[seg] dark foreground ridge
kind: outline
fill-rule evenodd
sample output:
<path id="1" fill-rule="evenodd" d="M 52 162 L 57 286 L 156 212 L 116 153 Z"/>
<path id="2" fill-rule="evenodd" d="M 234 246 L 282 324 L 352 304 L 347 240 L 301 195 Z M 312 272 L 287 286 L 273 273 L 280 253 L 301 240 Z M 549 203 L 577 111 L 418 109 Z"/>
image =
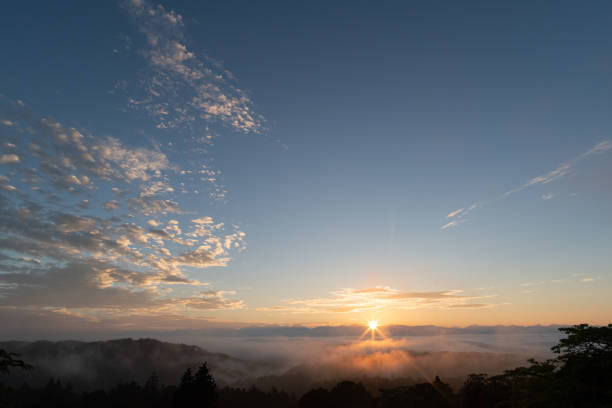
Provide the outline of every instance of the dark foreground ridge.
<path id="1" fill-rule="evenodd" d="M 584 324 L 558 329 L 566 335 L 553 349 L 557 357 L 544 361 L 529 360 L 529 366 L 514 368 L 494 377 L 479 373 L 469 375 L 456 391 L 438 377 L 426 382 L 390 388 L 381 388 L 372 393 L 359 382 L 343 381 L 332 387 L 312 389 L 299 397 L 282 391 L 219 387 L 210 372 L 206 361 L 194 369 L 187 367 L 177 385 L 163 385 L 158 374 L 153 373 L 141 384 L 135 381 L 124 381 L 107 390 L 102 389 L 78 392 L 70 385 L 52 379 L 42 387 L 34 388 L 26 384 L 15 387 L 0 385 L 0 407 L 30 408 L 39 407 L 169 407 L 207 407 L 230 408 L 236 407 L 320 408 L 335 407 L 378 408 L 421 407 L 449 408 L 514 407 L 612 407 L 612 325 L 597 327 Z M 21 356 L 1 350 L 0 355 L 0 370 L 4 375 L 0 378 L 4 384 L 11 372 L 29 369 L 28 362 L 20 360 Z M 224 356 L 211 353 L 208 357 Z"/>

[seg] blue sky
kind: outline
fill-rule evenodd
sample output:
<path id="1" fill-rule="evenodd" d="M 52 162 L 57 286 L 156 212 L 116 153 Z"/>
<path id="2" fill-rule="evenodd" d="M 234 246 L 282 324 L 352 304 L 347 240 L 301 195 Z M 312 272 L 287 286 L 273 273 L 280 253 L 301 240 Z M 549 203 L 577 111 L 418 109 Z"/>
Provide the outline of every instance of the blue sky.
<path id="1" fill-rule="evenodd" d="M 376 318 L 386 323 L 464 325 L 468 324 L 603 323 L 609 321 L 611 265 L 612 143 L 610 113 L 612 54 L 611 4 L 604 2 L 429 2 L 271 2 L 223 1 L 159 3 L 133 0 L 106 4 L 26 2 L 11 4 L 0 18 L 0 40 L 4 57 L 0 69 L 3 204 L 0 307 L 5 318 L 24 315 L 24 321 L 42 313 L 71 327 L 104 322 L 111 327 L 192 327 L 230 323 L 346 324 Z M 33 218 L 58 236 L 52 245 L 14 221 L 22 208 L 35 208 Z M 74 241 L 96 229 L 97 252 Z M 34 167 L 40 176 L 37 181 L 23 181 Z M 93 153 L 93 163 L 79 156 L 84 150 Z M 30 144 L 40 144 L 48 156 L 39 154 Z M 83 135 L 82 150 L 71 128 Z M 68 222 L 65 214 L 82 217 Z"/>

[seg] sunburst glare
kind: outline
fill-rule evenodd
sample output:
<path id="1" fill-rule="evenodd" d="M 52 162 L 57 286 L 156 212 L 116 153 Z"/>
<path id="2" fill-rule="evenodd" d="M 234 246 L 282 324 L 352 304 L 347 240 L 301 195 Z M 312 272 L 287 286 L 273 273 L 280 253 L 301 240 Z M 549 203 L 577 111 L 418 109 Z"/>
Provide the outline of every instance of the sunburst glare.
<path id="1" fill-rule="evenodd" d="M 371 319 L 366 322 L 366 328 L 359 338 L 359 340 L 363 339 L 365 337 L 369 334 L 370 334 L 370 339 L 372 340 L 376 340 L 377 335 L 384 340 L 385 336 L 380 329 L 381 326 L 379 322 L 376 320 Z"/>

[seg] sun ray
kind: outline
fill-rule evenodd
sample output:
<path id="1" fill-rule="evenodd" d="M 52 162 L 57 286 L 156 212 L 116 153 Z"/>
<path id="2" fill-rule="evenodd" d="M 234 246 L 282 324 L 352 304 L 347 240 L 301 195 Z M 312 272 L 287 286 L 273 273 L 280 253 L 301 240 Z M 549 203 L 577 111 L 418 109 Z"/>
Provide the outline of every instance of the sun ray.
<path id="1" fill-rule="evenodd" d="M 359 340 L 363 339 L 368 333 L 370 331 L 369 327 L 365 329 L 363 333 L 362 333 L 358 339 Z"/>
<path id="2" fill-rule="evenodd" d="M 366 324 L 366 328 L 362 334 L 360 335 L 359 340 L 363 339 L 369 333 L 372 341 L 375 341 L 378 334 L 383 340 L 387 338 L 381 329 L 379 322 L 376 320 L 368 320 Z"/>

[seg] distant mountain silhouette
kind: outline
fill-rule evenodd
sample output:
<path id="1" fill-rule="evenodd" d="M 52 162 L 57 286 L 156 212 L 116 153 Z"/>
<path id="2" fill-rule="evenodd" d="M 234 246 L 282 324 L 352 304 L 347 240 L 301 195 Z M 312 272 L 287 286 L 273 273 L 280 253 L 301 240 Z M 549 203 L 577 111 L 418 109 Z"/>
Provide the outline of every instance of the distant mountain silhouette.
<path id="1" fill-rule="evenodd" d="M 47 382 L 49 378 L 56 378 L 72 384 L 75 389 L 87 390 L 92 389 L 109 388 L 122 381 L 132 381 L 143 382 L 155 371 L 163 384 L 175 384 L 186 369 L 196 367 L 206 360 L 219 384 L 230 384 L 248 375 L 255 375 L 266 367 L 260 362 L 251 362 L 231 357 L 221 353 L 212 353 L 196 346 L 163 342 L 152 339 L 119 339 L 117 340 L 89 342 L 73 341 L 0 342 L 0 348 L 16 353 L 23 359 L 33 366 L 34 370 L 24 371 L 13 371 L 9 377 L 3 380 L 9 384 L 18 385 L 25 381 L 34 386 L 41 385 Z"/>
<path id="2" fill-rule="evenodd" d="M 499 373 L 525 362 L 526 356 L 511 353 L 446 351 L 418 352 L 402 348 L 388 350 L 382 354 L 359 353 L 337 354 L 330 350 L 321 358 L 298 361 L 290 359 L 285 361 L 260 359 L 252 360 L 236 358 L 226 354 L 210 352 L 193 345 L 177 344 L 151 339 L 120 339 L 94 342 L 71 341 L 0 342 L 0 348 L 16 354 L 35 368 L 28 371 L 14 371 L 4 381 L 9 385 L 17 386 L 25 382 L 35 387 L 45 384 L 51 377 L 70 384 L 77 390 L 108 389 L 120 382 L 135 381 L 142 384 L 154 371 L 162 384 L 175 385 L 187 368 L 195 369 L 205 360 L 219 386 L 246 387 L 255 386 L 263 390 L 280 389 L 300 395 L 314 387 L 330 387 L 342 380 L 361 382 L 369 391 L 426 381 L 437 375 L 443 375 L 452 386 L 459 386 L 463 383 L 465 376 L 473 372 Z"/>
<path id="3" fill-rule="evenodd" d="M 251 326 L 240 328 L 229 328 L 176 330 L 171 332 L 174 336 L 197 335 L 227 337 L 275 337 L 279 336 L 286 337 L 341 337 L 345 336 L 358 337 L 363 333 L 364 327 L 360 325 L 321 326 L 309 327 L 298 325 L 289 326 L 275 325 L 266 325 L 264 326 Z M 382 328 L 388 336 L 433 336 L 466 334 L 521 334 L 550 333 L 557 334 L 558 329 L 562 325 L 533 325 L 529 326 L 507 325 L 473 325 L 465 327 L 448 327 L 432 325 L 417 325 L 413 326 L 403 325 L 386 325 Z M 138 332 L 133 335 L 143 337 L 156 335 L 152 332 Z"/>

